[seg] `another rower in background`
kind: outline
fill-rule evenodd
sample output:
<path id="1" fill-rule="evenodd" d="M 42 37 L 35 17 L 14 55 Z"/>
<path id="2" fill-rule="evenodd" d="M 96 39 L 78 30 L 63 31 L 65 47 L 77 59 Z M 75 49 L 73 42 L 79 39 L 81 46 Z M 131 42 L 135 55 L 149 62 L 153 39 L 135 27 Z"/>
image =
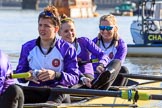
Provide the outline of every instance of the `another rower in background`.
<path id="1" fill-rule="evenodd" d="M 23 108 L 24 101 L 24 97 L 23 92 L 21 88 L 19 86 L 15 85 L 16 81 L 13 79 L 7 78 L 8 75 L 12 74 L 12 68 L 10 63 L 6 54 L 4 54 L 0 49 L 0 107 L 3 108 Z"/>
<path id="2" fill-rule="evenodd" d="M 117 59 L 121 61 L 122 65 L 123 65 L 124 62 L 127 54 L 127 45 L 124 41 L 120 36 L 118 33 L 118 28 L 117 21 L 114 15 L 110 14 L 101 16 L 99 22 L 99 33 L 97 37 L 93 39 L 93 42 L 97 44 L 104 52 L 104 53 L 108 55 L 111 60 Z M 113 84 L 113 85 L 118 86 L 123 86 L 127 84 L 127 79 L 120 75 L 118 75 L 118 76 Z M 128 69 L 124 66 L 122 66 L 120 70 L 120 73 L 128 73 Z M 93 67 L 96 72 L 96 76 L 97 76 L 101 73 L 98 73 L 96 70 L 97 65 L 98 67 L 98 63 L 93 63 Z M 96 59 L 97 57 L 94 55 L 92 55 L 92 59 Z"/>
<path id="3" fill-rule="evenodd" d="M 101 86 L 106 83 L 108 84 L 107 88 L 103 88 L 101 87 L 100 89 L 107 89 L 109 88 L 111 84 L 110 82 L 113 82 L 115 77 L 118 73 L 120 68 L 120 65 L 119 67 L 117 66 L 119 69 L 115 69 L 113 76 L 113 78 L 107 71 L 106 75 L 104 72 L 104 76 L 102 75 L 101 75 L 102 77 L 98 78 L 104 80 L 103 84 L 99 83 L 100 84 L 96 83 L 98 85 L 93 84 L 93 83 L 97 78 L 95 77 L 94 79 L 94 71 L 91 62 L 83 63 L 85 61 L 90 61 L 91 57 L 90 59 L 91 54 L 95 55 L 98 60 L 98 65 L 97 70 L 102 72 L 105 71 L 105 68 L 103 67 L 107 67 L 107 63 L 108 65 L 110 61 L 108 56 L 91 40 L 86 37 L 76 37 L 76 31 L 75 27 L 74 22 L 70 17 L 69 19 L 66 15 L 62 15 L 61 24 L 60 31 L 59 29 L 59 34 L 63 40 L 64 40 L 74 45 L 75 49 L 76 49 L 78 62 L 79 66 L 79 68 L 81 75 L 80 81 L 87 86 L 91 88 L 99 89 L 98 87 L 99 85 Z M 107 76 L 108 77 L 103 77 L 105 76 Z M 96 81 L 98 82 L 99 80 Z"/>

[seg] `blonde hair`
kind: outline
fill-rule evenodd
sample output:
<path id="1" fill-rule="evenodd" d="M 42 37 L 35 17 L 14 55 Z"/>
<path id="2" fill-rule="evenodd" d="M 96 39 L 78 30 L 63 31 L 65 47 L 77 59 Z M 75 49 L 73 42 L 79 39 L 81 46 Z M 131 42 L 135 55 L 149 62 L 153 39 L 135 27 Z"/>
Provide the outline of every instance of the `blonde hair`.
<path id="1" fill-rule="evenodd" d="M 61 28 L 62 24 L 69 23 L 73 23 L 74 25 L 74 23 L 73 19 L 72 19 L 65 14 L 63 14 L 59 17 L 61 18 L 61 22 L 59 32 L 60 34 L 60 31 L 62 27 Z"/>
<path id="2" fill-rule="evenodd" d="M 72 20 L 69 16 L 68 18 L 66 14 L 62 14 L 61 17 L 61 24 L 67 23 L 70 22 L 74 23 L 73 18 Z"/>
<path id="3" fill-rule="evenodd" d="M 118 32 L 117 21 L 114 15 L 110 14 L 106 15 L 101 16 L 99 23 L 100 26 L 102 21 L 106 21 L 110 22 L 114 25 L 115 29 L 115 32 L 113 37 L 115 41 L 116 39 L 116 41 L 119 40 L 119 36 Z"/>

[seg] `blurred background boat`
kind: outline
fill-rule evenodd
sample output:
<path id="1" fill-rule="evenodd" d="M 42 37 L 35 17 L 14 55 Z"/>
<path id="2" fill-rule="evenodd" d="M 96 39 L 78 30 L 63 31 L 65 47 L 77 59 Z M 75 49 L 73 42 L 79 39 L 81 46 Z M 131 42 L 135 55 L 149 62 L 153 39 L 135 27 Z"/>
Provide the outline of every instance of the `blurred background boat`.
<path id="1" fill-rule="evenodd" d="M 80 18 L 95 17 L 97 15 L 96 11 L 96 7 L 97 7 L 94 2 L 94 0 L 53 0 L 52 3 L 55 7 L 56 6 L 60 14 L 65 14 L 70 17 L 75 18 Z"/>
<path id="2" fill-rule="evenodd" d="M 148 1 L 142 0 L 141 2 L 142 12 L 143 13 L 139 14 L 137 20 L 133 20 L 131 24 L 130 31 L 131 29 L 131 34 L 134 44 L 128 44 L 128 56 L 141 56 L 145 57 L 149 56 L 153 57 L 162 57 L 162 21 L 162 0 L 146 0 Z M 153 11 L 153 13 L 145 13 L 145 10 L 148 3 L 149 3 L 150 7 L 150 11 L 154 10 Z"/>
<path id="3" fill-rule="evenodd" d="M 123 1 L 123 3 L 119 4 L 121 5 L 115 6 L 115 7 L 113 11 L 114 12 L 110 12 L 114 15 L 119 16 L 133 16 L 142 15 L 142 14 L 144 10 L 145 15 L 152 15 L 154 11 L 153 9 L 149 9 L 151 8 L 151 4 L 148 3 L 146 4 L 144 9 L 143 10 L 142 3 L 145 1 L 141 0 L 143 1 L 137 0 L 138 1 L 125 0 L 127 1 Z"/>
<path id="4" fill-rule="evenodd" d="M 134 2 L 128 1 L 123 2 L 121 5 L 115 7 L 114 12 L 111 12 L 111 14 L 118 16 L 133 16 L 133 12 L 137 10 L 136 5 Z"/>

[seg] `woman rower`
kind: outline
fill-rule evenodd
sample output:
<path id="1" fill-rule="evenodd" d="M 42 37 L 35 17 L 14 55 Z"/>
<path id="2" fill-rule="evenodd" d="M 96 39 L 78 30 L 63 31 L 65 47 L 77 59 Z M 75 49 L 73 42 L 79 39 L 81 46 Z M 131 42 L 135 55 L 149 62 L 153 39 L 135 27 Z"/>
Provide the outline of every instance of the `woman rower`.
<path id="1" fill-rule="evenodd" d="M 69 19 L 66 15 L 62 15 L 61 22 L 61 26 L 59 31 L 59 35 L 60 35 L 62 39 L 72 44 L 75 48 L 77 52 L 77 57 L 79 65 L 79 69 L 81 74 L 80 81 L 87 86 L 91 88 L 100 89 L 107 89 L 109 88 L 111 84 L 114 80 L 118 73 L 118 70 L 120 69 L 120 65 L 115 66 L 115 68 L 119 68 L 119 69 L 115 69 L 114 73 L 112 75 L 108 74 L 111 72 L 107 72 L 102 75 L 98 78 L 94 77 L 94 72 L 91 61 L 90 62 L 91 57 L 90 59 L 91 54 L 95 55 L 97 58 L 98 65 L 95 69 L 101 72 L 104 72 L 105 70 L 104 66 L 106 68 L 110 61 L 108 56 L 104 54 L 104 53 L 94 42 L 89 39 L 85 37 L 76 37 L 76 32 L 74 22 L 70 17 Z M 107 86 L 108 84 L 107 88 L 103 88 L 102 85 L 105 85 L 105 82 Z M 112 64 L 113 64 L 119 60 L 114 60 L 116 61 L 111 63 Z M 118 63 L 120 64 L 119 61 Z M 102 78 L 102 82 L 101 80 Z M 86 61 L 88 62 L 85 62 Z M 105 77 L 106 76 L 108 77 Z"/>
<path id="2" fill-rule="evenodd" d="M 40 103 L 44 102 L 49 103 L 61 103 L 63 102 L 70 103 L 70 99 L 69 96 L 61 93 L 57 93 L 53 92 L 51 88 L 61 87 L 62 88 L 67 88 L 74 85 L 78 83 L 79 77 L 77 59 L 75 48 L 71 45 L 66 42 L 67 41 L 61 40 L 56 38 L 56 35 L 59 29 L 60 24 L 60 20 L 57 8 L 54 6 L 48 6 L 39 14 L 38 21 L 38 29 L 39 35 L 37 39 L 34 39 L 29 41 L 22 45 L 22 47 L 18 65 L 16 71 L 16 73 L 21 73 L 29 71 L 32 75 L 30 78 L 22 79 L 17 80 L 21 83 L 25 83 L 29 82 L 28 86 L 26 87 L 22 87 L 25 97 L 25 103 Z"/>

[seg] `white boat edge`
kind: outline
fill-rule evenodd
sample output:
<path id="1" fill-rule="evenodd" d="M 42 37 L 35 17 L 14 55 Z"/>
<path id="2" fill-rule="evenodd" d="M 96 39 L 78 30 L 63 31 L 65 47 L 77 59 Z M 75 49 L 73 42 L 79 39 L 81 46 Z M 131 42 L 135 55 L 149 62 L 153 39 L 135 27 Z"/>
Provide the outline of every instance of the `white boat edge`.
<path id="1" fill-rule="evenodd" d="M 136 44 L 128 44 L 127 47 L 128 45 L 128 50 L 127 57 L 162 57 L 162 45 L 161 44 L 155 45 L 146 45 L 142 44 L 136 45 L 138 44 L 134 45 Z"/>

